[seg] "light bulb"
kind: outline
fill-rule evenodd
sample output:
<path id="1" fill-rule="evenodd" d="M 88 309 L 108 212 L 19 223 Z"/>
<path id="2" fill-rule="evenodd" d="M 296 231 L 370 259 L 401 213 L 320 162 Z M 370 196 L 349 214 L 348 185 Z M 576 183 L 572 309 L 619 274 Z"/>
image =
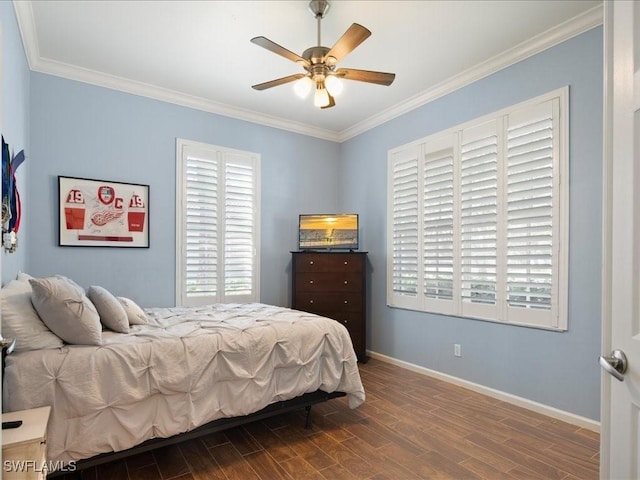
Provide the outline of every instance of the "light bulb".
<path id="1" fill-rule="evenodd" d="M 317 107 L 324 107 L 330 104 L 329 95 L 326 89 L 325 89 L 320 83 L 316 89 L 314 100 L 314 105 Z"/>
<path id="2" fill-rule="evenodd" d="M 313 84 L 312 78 L 305 76 L 296 81 L 294 85 L 294 90 L 297 95 L 301 98 L 305 98 L 310 91 Z"/>
<path id="3" fill-rule="evenodd" d="M 329 93 L 333 96 L 338 96 L 342 92 L 343 88 L 343 84 L 341 80 L 337 76 L 333 75 L 328 75 L 325 80 L 325 86 Z"/>

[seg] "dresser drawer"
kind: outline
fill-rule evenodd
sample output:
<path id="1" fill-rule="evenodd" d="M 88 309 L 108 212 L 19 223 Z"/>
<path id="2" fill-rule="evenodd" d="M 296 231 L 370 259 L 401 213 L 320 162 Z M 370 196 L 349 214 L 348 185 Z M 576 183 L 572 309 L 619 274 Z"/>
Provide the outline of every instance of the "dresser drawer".
<path id="1" fill-rule="evenodd" d="M 328 265 L 329 259 L 326 254 L 305 253 L 300 255 L 294 255 L 295 262 L 294 265 L 295 272 L 325 272 L 329 270 Z"/>
<path id="2" fill-rule="evenodd" d="M 362 295 L 358 293 L 347 292 L 343 293 L 325 293 L 303 292 L 298 292 L 293 308 L 313 313 L 343 311 L 359 312 L 362 311 L 363 302 Z"/>
<path id="3" fill-rule="evenodd" d="M 364 265 L 364 256 L 358 254 L 342 253 L 305 253 L 294 255 L 295 261 L 294 268 L 296 272 L 362 272 Z"/>
<path id="4" fill-rule="evenodd" d="M 362 292 L 362 274 L 358 272 L 343 272 L 339 273 L 323 272 L 301 272 L 296 275 L 295 283 L 295 287 L 298 292 L 312 291 L 315 292 Z"/>
<path id="5" fill-rule="evenodd" d="M 341 254 L 331 254 L 327 260 L 327 267 L 330 271 L 337 272 L 358 272 L 362 273 L 364 270 L 364 256 L 356 254 L 343 253 Z"/>

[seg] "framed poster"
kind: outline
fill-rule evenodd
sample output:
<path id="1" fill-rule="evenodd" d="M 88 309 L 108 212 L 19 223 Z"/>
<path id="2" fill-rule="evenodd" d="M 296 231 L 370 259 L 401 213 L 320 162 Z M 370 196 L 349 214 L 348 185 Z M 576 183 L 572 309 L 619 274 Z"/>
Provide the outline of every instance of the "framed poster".
<path id="1" fill-rule="evenodd" d="M 110 181 L 58 176 L 59 198 L 59 246 L 131 247 L 149 248 L 149 186 Z"/>

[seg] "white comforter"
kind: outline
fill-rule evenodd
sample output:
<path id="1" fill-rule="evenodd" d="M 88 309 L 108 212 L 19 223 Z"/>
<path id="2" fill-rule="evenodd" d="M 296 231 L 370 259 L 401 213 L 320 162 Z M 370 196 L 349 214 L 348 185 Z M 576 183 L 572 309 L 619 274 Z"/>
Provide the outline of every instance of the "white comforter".
<path id="1" fill-rule="evenodd" d="M 151 324 L 132 327 L 129 335 L 103 331 L 103 345 L 99 347 L 66 345 L 59 349 L 20 352 L 8 356 L 3 396 L 5 412 L 52 405 L 48 434 L 48 459 L 55 462 L 88 458 L 100 453 L 124 450 L 153 437 L 166 437 L 192 429 L 214 419 L 249 414 L 277 401 L 289 399 L 314 390 L 345 392 L 352 409 L 361 404 L 365 397 L 356 362 L 356 358 L 347 330 L 338 322 L 311 314 L 262 304 L 220 304 L 195 308 L 163 308 L 147 309 Z"/>

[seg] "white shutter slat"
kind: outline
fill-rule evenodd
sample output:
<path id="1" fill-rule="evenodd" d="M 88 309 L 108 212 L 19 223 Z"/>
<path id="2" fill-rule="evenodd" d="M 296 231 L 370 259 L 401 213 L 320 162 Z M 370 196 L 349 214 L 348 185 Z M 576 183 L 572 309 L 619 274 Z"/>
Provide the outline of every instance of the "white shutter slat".
<path id="1" fill-rule="evenodd" d="M 253 289 L 254 260 L 253 256 L 255 235 L 254 228 L 254 217 L 255 191 L 253 166 L 242 158 L 237 158 L 233 155 L 227 155 L 225 159 L 225 229 L 224 240 L 225 248 L 224 266 L 225 296 L 250 295 Z"/>
<path id="2" fill-rule="evenodd" d="M 391 166 L 392 196 L 393 200 L 391 221 L 393 225 L 392 249 L 393 261 L 391 284 L 394 294 L 413 297 L 417 296 L 418 248 L 419 240 L 417 223 L 418 217 L 418 185 L 417 178 L 418 164 L 417 157 L 411 154 L 407 155 L 403 153 L 403 155 L 396 157 Z"/>
<path id="3" fill-rule="evenodd" d="M 186 171 L 185 212 L 186 228 L 184 280 L 186 284 L 186 298 L 197 296 L 215 296 L 218 290 L 217 271 L 218 265 L 217 242 L 217 234 L 218 222 L 217 213 L 219 169 L 216 159 L 198 158 L 187 156 L 186 161 Z"/>
<path id="4" fill-rule="evenodd" d="M 551 108 L 542 106 L 527 111 L 523 111 L 510 117 L 507 132 L 507 252 L 506 266 L 507 272 L 507 301 L 509 306 L 526 309 L 547 310 L 551 308 L 553 281 L 553 159 L 553 121 Z"/>
<path id="5" fill-rule="evenodd" d="M 423 294 L 426 298 L 451 301 L 453 297 L 453 260 L 454 256 L 453 235 L 454 186 L 453 182 L 454 168 L 453 151 L 449 148 L 441 151 L 425 153 L 422 163 L 422 202 L 424 207 L 422 212 L 423 268 Z"/>
<path id="6" fill-rule="evenodd" d="M 464 303 L 496 304 L 497 259 L 497 234 L 498 142 L 495 121 L 475 129 L 470 129 L 463 132 L 461 148 L 461 206 L 460 213 L 461 249 L 460 253 L 461 273 L 461 296 Z"/>

